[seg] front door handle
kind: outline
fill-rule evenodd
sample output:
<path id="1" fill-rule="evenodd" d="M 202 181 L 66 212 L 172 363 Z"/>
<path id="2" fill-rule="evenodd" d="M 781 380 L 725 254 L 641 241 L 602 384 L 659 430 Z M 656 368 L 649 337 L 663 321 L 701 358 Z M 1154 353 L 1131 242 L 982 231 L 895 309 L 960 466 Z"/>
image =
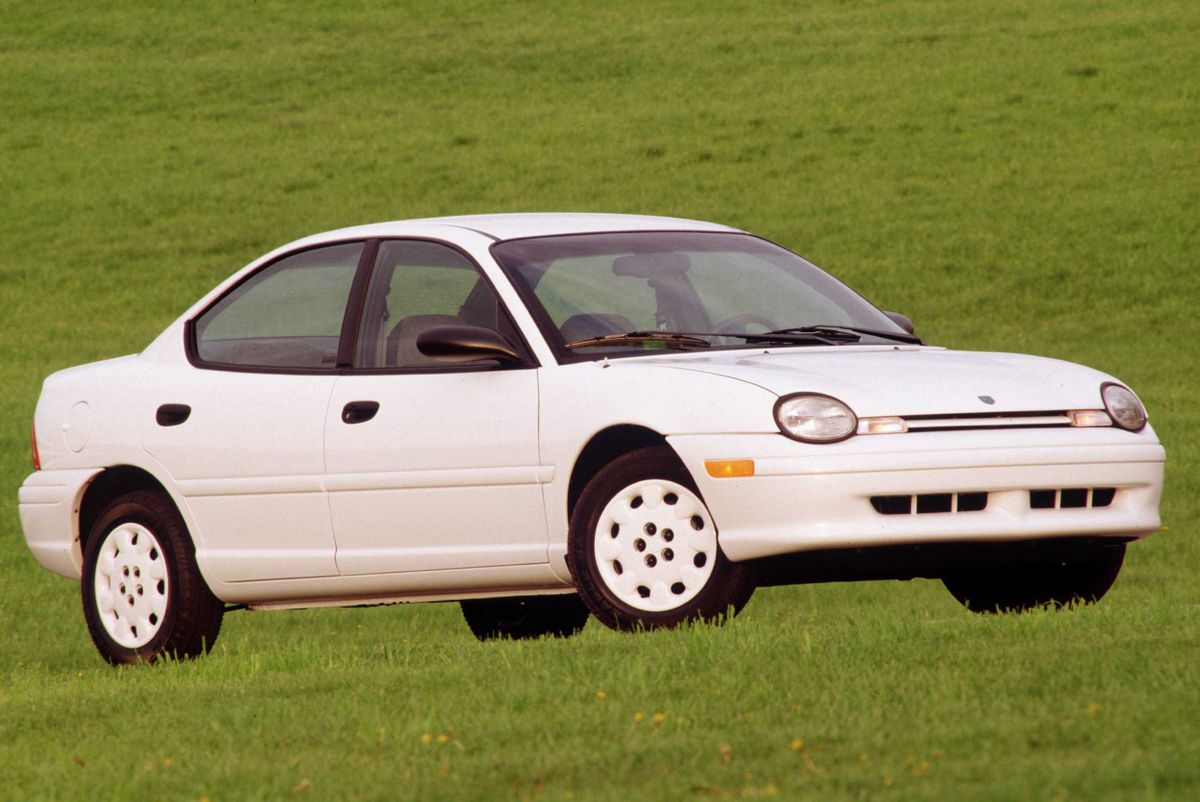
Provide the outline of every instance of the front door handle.
<path id="1" fill-rule="evenodd" d="M 156 421 L 158 425 L 165 427 L 175 426 L 183 423 L 189 418 L 191 411 L 191 406 L 184 404 L 177 404 L 173 403 L 160 405 L 156 412 Z"/>
<path id="2" fill-rule="evenodd" d="M 365 422 L 371 420 L 379 410 L 380 404 L 375 401 L 353 401 L 346 404 L 342 411 L 341 417 L 343 422 L 349 424 L 355 424 Z"/>

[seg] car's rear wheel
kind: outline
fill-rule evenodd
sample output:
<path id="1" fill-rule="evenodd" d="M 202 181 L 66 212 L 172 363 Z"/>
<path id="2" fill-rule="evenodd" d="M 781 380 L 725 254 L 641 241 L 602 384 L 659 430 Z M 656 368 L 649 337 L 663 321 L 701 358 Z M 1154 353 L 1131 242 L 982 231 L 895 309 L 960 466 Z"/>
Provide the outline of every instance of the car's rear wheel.
<path id="1" fill-rule="evenodd" d="M 1089 544 L 1048 563 L 996 568 L 982 568 L 959 572 L 943 578 L 944 585 L 957 600 L 969 609 L 979 612 L 1023 611 L 1049 605 L 1059 607 L 1074 603 L 1092 604 L 1104 596 L 1114 583 L 1122 567 L 1126 546 L 1122 543 L 1110 545 Z"/>
<path id="2" fill-rule="evenodd" d="M 103 511 L 88 536 L 85 549 L 82 582 L 82 602 L 89 633 L 102 656 L 112 664 L 151 662 L 163 656 L 191 659 L 209 650 L 218 635 L 225 606 L 213 595 L 196 568 L 193 545 L 177 509 L 163 494 L 140 490 L 117 498 Z"/>
<path id="3" fill-rule="evenodd" d="M 690 476 L 670 448 L 650 447 L 624 454 L 597 473 L 582 492 L 571 519 L 568 562 L 581 598 L 598 620 L 615 629 L 669 627 L 688 621 L 720 622 L 741 610 L 756 588 L 753 573 L 748 567 L 728 560 L 720 550 L 714 521 Z"/>
<path id="4" fill-rule="evenodd" d="M 513 639 L 529 639 L 547 636 L 563 638 L 578 634 L 584 627 L 590 613 L 576 594 L 466 600 L 461 602 L 462 614 L 474 635 L 481 640 L 504 638 Z"/>

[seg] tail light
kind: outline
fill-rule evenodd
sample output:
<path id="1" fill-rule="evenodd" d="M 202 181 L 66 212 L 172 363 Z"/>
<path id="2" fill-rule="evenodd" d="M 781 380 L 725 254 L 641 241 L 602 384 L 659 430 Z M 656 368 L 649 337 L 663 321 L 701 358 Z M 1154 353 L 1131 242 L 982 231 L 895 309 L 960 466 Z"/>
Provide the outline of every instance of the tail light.
<path id="1" fill-rule="evenodd" d="M 32 459 L 35 470 L 40 470 L 41 466 L 36 433 L 36 425 L 34 422 L 31 426 Z"/>

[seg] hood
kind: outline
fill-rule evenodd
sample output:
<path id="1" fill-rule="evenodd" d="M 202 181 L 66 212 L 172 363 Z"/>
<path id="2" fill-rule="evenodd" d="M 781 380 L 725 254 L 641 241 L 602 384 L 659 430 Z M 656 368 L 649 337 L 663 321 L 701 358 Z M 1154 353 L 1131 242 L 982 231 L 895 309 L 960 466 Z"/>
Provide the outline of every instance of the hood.
<path id="1" fill-rule="evenodd" d="M 1100 395 L 1101 382 L 1115 380 L 1099 371 L 1064 361 L 1018 354 L 953 351 L 921 346 L 840 346 L 825 348 L 787 348 L 750 352 L 743 350 L 668 356 L 652 359 L 655 366 L 707 373 L 751 383 L 779 395 L 797 392 L 816 392 L 836 397 L 849 405 L 859 416 L 871 416 L 1021 412 L 1104 408 Z"/>

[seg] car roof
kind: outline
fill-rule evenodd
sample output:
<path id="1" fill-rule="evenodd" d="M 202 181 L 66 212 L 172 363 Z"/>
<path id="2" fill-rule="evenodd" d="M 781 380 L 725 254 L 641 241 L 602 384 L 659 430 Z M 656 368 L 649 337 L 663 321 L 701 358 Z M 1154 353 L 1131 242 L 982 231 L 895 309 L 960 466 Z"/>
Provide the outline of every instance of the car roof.
<path id="1" fill-rule="evenodd" d="M 339 229 L 312 236 L 291 245 L 314 243 L 333 240 L 401 236 L 432 236 L 440 230 L 447 235 L 455 233 L 445 229 L 456 229 L 474 232 L 498 241 L 519 238 L 581 233 L 658 230 L 687 231 L 739 231 L 731 227 L 708 222 L 672 217 L 619 214 L 565 213 L 519 213 L 515 214 L 487 214 L 426 218 L 385 222 Z"/>

